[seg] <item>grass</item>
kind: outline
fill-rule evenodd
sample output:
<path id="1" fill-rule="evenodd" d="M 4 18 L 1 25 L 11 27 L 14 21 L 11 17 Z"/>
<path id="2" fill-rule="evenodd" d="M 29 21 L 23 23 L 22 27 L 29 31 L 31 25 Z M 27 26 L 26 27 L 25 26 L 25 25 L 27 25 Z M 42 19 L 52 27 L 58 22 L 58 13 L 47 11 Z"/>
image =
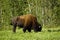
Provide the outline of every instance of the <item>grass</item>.
<path id="1" fill-rule="evenodd" d="M 12 30 L 8 30 L 0 31 L 0 40 L 60 40 L 60 33 L 59 29 L 54 28 L 56 29 L 51 28 L 53 29 L 46 29 L 48 28 L 45 29 L 43 28 L 42 32 L 39 32 L 35 33 L 32 29 L 32 32 L 30 34 L 28 31 L 25 33 L 23 33 L 22 29 L 17 29 L 16 33 L 13 33 Z"/>

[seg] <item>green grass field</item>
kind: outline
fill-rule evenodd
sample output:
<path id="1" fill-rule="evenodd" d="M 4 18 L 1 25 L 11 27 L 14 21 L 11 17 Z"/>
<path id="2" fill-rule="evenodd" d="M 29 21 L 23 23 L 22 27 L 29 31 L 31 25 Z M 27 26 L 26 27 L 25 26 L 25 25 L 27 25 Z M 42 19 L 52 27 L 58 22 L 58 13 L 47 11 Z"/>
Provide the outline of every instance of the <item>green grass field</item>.
<path id="1" fill-rule="evenodd" d="M 35 33 L 32 29 L 32 32 L 30 34 L 28 31 L 25 33 L 23 33 L 22 29 L 17 29 L 16 33 L 13 33 L 12 30 L 8 30 L 0 31 L 0 40 L 60 40 L 60 29 L 58 28 L 59 29 L 53 28 L 55 29 L 51 28 L 53 29 L 45 29 L 43 28 L 42 32 L 39 32 Z"/>

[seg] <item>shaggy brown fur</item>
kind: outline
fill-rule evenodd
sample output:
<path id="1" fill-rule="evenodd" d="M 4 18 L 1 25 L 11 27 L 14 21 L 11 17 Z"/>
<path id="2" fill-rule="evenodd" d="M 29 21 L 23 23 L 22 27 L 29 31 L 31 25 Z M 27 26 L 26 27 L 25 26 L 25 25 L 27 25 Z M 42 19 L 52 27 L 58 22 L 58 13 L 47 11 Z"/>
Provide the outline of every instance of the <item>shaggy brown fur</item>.
<path id="1" fill-rule="evenodd" d="M 26 32 L 27 29 L 30 33 L 32 28 L 35 32 L 40 31 L 41 31 L 42 27 L 37 21 L 37 18 L 31 14 L 27 14 L 27 15 L 18 16 L 13 18 L 11 21 L 11 25 L 15 26 L 13 28 L 13 32 L 16 32 L 16 28 L 17 26 L 23 28 L 23 32 Z"/>

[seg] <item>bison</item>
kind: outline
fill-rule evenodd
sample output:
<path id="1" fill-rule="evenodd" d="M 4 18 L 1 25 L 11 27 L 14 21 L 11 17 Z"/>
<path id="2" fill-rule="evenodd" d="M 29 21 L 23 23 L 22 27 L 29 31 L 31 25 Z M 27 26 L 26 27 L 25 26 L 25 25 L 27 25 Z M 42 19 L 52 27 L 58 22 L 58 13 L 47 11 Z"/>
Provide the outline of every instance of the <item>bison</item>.
<path id="1" fill-rule="evenodd" d="M 37 21 L 37 19 L 34 15 L 30 14 L 25 14 L 27 15 L 23 15 L 15 17 L 11 19 L 11 25 L 13 25 L 13 32 L 16 32 L 16 28 L 17 26 L 21 28 L 23 28 L 23 32 L 25 33 L 27 29 L 29 33 L 30 31 L 31 33 L 32 28 L 35 32 L 41 31 L 42 29 L 41 23 L 40 25 Z"/>

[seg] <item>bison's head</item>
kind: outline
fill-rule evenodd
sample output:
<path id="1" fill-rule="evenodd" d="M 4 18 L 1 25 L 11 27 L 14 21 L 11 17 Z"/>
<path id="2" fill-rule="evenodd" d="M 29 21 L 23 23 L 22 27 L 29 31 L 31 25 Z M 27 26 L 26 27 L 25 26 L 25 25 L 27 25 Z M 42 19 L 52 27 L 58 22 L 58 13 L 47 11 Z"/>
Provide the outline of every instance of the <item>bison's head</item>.
<path id="1" fill-rule="evenodd" d="M 42 28 L 41 24 L 37 23 L 36 27 L 35 25 L 35 30 L 33 31 L 37 32 L 41 32 Z"/>
<path id="2" fill-rule="evenodd" d="M 37 29 L 38 32 L 42 30 L 42 26 L 40 24 Z"/>

